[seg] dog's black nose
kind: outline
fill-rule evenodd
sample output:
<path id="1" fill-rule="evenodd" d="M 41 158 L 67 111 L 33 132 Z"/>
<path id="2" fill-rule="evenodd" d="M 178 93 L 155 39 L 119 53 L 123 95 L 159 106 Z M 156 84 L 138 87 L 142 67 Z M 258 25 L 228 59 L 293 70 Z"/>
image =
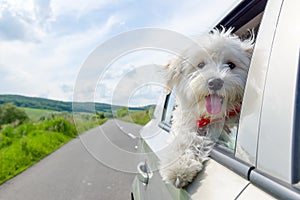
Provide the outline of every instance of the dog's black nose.
<path id="1" fill-rule="evenodd" d="M 219 90 L 223 87 L 224 81 L 222 79 L 218 78 L 212 78 L 208 80 L 208 88 L 211 90 L 215 91 Z"/>

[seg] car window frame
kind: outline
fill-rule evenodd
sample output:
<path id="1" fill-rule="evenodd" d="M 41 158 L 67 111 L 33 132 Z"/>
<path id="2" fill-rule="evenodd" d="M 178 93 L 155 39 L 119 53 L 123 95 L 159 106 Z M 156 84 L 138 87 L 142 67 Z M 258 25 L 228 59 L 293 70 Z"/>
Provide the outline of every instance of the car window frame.
<path id="1" fill-rule="evenodd" d="M 175 103 L 175 101 L 174 100 L 170 101 L 172 99 L 170 98 L 175 98 L 174 91 L 175 90 L 172 90 L 166 95 L 165 100 L 163 106 L 163 111 L 161 117 L 161 119 L 158 125 L 161 128 L 167 132 L 170 132 L 171 126 L 171 119 L 170 121 L 166 121 L 166 115 L 170 112 L 171 116 L 174 109 Z M 169 103 L 174 103 L 171 105 L 169 105 Z M 172 110 L 168 110 L 171 109 L 173 109 Z"/>
<path id="2" fill-rule="evenodd" d="M 300 144 L 300 95 L 300 51 L 299 49 L 298 62 L 298 68 L 297 81 L 295 99 L 295 110 L 294 121 L 293 134 L 292 153 L 292 184 L 298 189 L 300 189 Z"/>
<path id="3" fill-rule="evenodd" d="M 215 28 L 222 29 L 223 27 L 226 28 L 233 28 L 233 33 L 239 32 L 241 28 L 249 22 L 251 21 L 258 16 L 264 13 L 268 0 L 247 0 L 243 1 L 236 7 L 225 17 L 217 24 Z M 237 126 L 238 126 L 237 134 L 236 134 L 234 150 L 229 149 L 221 145 L 216 145 L 216 147 L 215 148 L 231 157 L 235 157 L 237 145 L 237 142 L 239 134 L 239 127 L 240 121 L 239 121 Z M 260 18 L 259 27 L 262 20 Z M 256 39 L 257 33 L 254 36 Z M 254 48 L 253 53 L 255 50 L 255 46 L 254 44 Z M 258 32 L 260 30 L 254 30 Z M 243 107 L 243 102 L 242 105 L 241 110 Z M 253 140 L 257 140 L 254 137 Z M 251 165 L 251 162 L 247 164 Z"/>

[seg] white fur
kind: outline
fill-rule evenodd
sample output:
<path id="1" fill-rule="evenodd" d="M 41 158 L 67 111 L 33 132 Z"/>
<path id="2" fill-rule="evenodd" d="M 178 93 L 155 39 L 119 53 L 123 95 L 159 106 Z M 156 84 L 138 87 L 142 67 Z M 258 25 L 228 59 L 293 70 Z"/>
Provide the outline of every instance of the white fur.
<path id="1" fill-rule="evenodd" d="M 242 42 L 237 36 L 231 33 L 231 28 L 227 31 L 214 30 L 209 34 L 200 37 L 195 40 L 199 45 L 198 47 L 192 47 L 188 49 L 178 58 L 171 61 L 165 68 L 165 77 L 167 82 L 167 86 L 170 90 L 175 89 L 177 107 L 173 114 L 173 118 L 171 132 L 174 136 L 167 153 L 161 162 L 161 168 L 160 172 L 165 182 L 173 184 L 177 187 L 181 188 L 192 182 L 196 175 L 202 170 L 204 161 L 208 159 L 209 154 L 215 144 L 211 137 L 200 135 L 197 131 L 196 121 L 202 116 L 206 116 L 213 120 L 221 117 L 225 119 L 228 110 L 235 109 L 236 106 L 241 103 L 244 91 L 253 45 L 253 38 Z M 222 111 L 216 115 L 209 114 L 206 109 L 205 104 L 205 97 L 213 93 L 223 98 L 223 102 Z M 216 91 L 211 91 L 208 87 L 207 81 L 212 78 L 221 78 L 224 82 L 223 87 Z M 231 70 L 226 63 L 231 62 L 237 66 Z M 198 63 L 206 63 L 202 69 L 198 67 Z M 229 120 L 237 120 L 237 117 L 233 118 L 227 117 L 225 124 Z"/>

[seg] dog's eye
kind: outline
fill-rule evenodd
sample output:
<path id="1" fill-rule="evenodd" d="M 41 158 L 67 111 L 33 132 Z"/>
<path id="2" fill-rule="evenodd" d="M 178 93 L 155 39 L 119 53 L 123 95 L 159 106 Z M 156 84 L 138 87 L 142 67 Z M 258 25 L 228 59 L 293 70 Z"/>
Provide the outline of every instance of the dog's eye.
<path id="1" fill-rule="evenodd" d="M 205 64 L 206 63 L 202 62 L 198 64 L 198 68 L 200 68 L 200 69 L 204 68 Z"/>
<path id="2" fill-rule="evenodd" d="M 237 66 L 235 64 L 231 62 L 227 62 L 226 65 L 231 69 L 233 69 Z"/>

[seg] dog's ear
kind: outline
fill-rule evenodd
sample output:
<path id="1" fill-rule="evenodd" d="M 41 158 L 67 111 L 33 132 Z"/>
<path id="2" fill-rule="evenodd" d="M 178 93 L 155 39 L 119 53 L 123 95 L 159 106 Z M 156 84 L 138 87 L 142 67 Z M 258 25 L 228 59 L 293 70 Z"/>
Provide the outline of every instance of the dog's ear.
<path id="1" fill-rule="evenodd" d="M 253 45 L 249 46 L 249 47 L 245 49 L 245 51 L 250 57 L 250 59 L 253 53 Z"/>
<path id="2" fill-rule="evenodd" d="M 255 40 L 255 34 L 254 29 L 250 29 L 249 31 L 248 29 L 247 36 L 247 40 L 246 38 L 243 42 L 243 44 L 245 51 L 248 55 L 249 55 L 250 59 L 253 53 L 254 46 Z"/>
<path id="3" fill-rule="evenodd" d="M 176 85 L 180 81 L 182 74 L 181 70 L 182 66 L 181 59 L 177 58 L 176 59 L 172 59 L 169 63 L 164 66 L 164 75 L 166 82 L 166 91 L 167 93 L 171 92 L 171 91 Z"/>
<path id="4" fill-rule="evenodd" d="M 184 75 L 184 69 L 187 66 L 183 59 L 179 57 L 176 58 L 171 60 L 168 64 L 164 66 L 164 76 L 166 83 L 167 93 L 169 92 L 181 82 Z"/>

